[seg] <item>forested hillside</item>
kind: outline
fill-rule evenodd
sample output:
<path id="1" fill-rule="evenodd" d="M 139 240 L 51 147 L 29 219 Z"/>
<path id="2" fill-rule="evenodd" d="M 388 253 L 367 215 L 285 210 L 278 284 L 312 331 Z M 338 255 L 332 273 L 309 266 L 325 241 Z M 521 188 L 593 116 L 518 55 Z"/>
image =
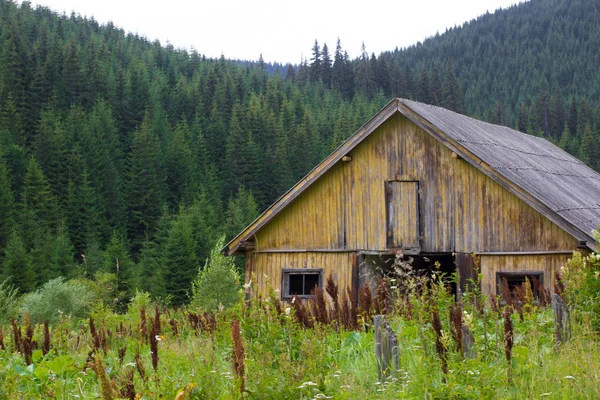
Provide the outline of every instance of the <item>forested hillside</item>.
<path id="1" fill-rule="evenodd" d="M 186 301 L 186 292 L 219 235 L 233 236 L 394 96 L 406 97 L 442 106 L 548 137 L 598 169 L 600 114 L 600 59 L 600 5 L 592 0 L 536 0 L 485 16 L 410 48 L 369 56 L 364 48 L 359 59 L 351 60 L 338 40 L 335 50 L 314 42 L 312 58 L 278 73 L 270 73 L 262 60 L 246 64 L 224 59 L 208 59 L 197 53 L 175 49 L 74 14 L 61 16 L 42 8 L 0 0 L 0 281 L 7 279 L 22 291 L 31 291 L 53 277 L 95 276 L 99 271 L 116 275 L 115 297 L 124 302 L 136 288 L 158 296 L 170 295 L 175 306 Z"/>

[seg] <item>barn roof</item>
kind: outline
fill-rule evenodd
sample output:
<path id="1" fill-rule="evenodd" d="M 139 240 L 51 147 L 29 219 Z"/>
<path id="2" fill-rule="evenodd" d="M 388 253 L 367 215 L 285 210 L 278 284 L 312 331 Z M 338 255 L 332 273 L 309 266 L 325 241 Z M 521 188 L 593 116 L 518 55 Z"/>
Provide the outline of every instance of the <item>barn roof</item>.
<path id="1" fill-rule="evenodd" d="M 308 187 L 384 122 L 395 114 L 400 113 L 433 136 L 451 150 L 549 219 L 594 251 L 598 248 L 592 234 L 600 222 L 600 175 L 582 162 L 545 139 L 525 134 L 509 128 L 480 121 L 443 108 L 424 104 L 404 99 L 394 99 L 368 122 L 343 143 L 331 154 L 282 196 L 223 249 L 226 254 L 232 254 L 244 248 L 248 240 Z"/>

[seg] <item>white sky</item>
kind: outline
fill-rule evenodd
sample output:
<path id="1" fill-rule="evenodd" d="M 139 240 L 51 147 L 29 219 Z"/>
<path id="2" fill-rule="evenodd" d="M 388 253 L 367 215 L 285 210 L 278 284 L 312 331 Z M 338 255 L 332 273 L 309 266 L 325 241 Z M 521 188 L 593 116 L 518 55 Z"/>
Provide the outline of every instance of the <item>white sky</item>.
<path id="1" fill-rule="evenodd" d="M 488 11 L 492 13 L 499 8 L 505 8 L 523 0 L 381 0 L 377 1 L 299 0 L 292 2 L 284 0 L 169 0 L 165 1 L 143 0 L 32 0 L 32 4 L 41 4 L 61 13 L 74 11 L 79 14 L 94 18 L 101 23 L 112 22 L 126 31 L 140 34 L 151 40 L 159 39 L 163 45 L 169 42 L 179 48 L 193 48 L 208 57 L 219 57 L 222 53 L 227 58 L 257 60 L 261 52 L 266 62 L 299 63 L 302 57 L 310 58 L 313 43 L 316 38 L 321 45 L 326 42 L 332 55 L 338 36 L 341 40 L 342 46 L 352 58 L 357 57 L 363 40 L 368 52 L 378 54 L 382 51 L 405 47 L 470 20 Z"/>

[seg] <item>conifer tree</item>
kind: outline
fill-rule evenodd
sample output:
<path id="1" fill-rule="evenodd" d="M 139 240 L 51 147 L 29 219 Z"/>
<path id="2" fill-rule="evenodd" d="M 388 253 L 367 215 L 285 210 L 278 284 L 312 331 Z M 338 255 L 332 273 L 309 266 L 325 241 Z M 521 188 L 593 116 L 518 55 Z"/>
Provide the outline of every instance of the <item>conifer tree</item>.
<path id="1" fill-rule="evenodd" d="M 251 192 L 242 187 L 240 189 L 234 198 L 230 199 L 227 207 L 224 232 L 225 230 L 226 240 L 230 240 L 252 222 L 258 215 L 258 206 Z"/>
<path id="2" fill-rule="evenodd" d="M 375 84 L 373 76 L 373 72 L 371 69 L 369 59 L 364 43 L 362 43 L 361 50 L 361 54 L 359 58 L 356 62 L 355 73 L 355 86 L 356 90 L 363 94 L 368 98 L 371 98 L 375 93 Z"/>
<path id="3" fill-rule="evenodd" d="M 461 113 L 465 113 L 464 104 L 464 95 L 453 69 L 453 64 L 451 60 L 447 60 L 442 89 L 442 106 L 448 109 Z"/>
<path id="4" fill-rule="evenodd" d="M 2 251 L 8 242 L 9 237 L 14 227 L 15 221 L 15 212 L 14 195 L 10 183 L 6 164 L 0 151 L 0 260 L 2 256 Z"/>
<path id="5" fill-rule="evenodd" d="M 133 280 L 134 264 L 130 257 L 128 246 L 124 239 L 118 231 L 114 231 L 103 255 L 103 266 L 102 270 L 115 275 L 117 286 L 114 291 L 117 296 L 115 300 L 118 309 L 124 309 L 129 299 L 133 294 Z"/>
<path id="6" fill-rule="evenodd" d="M 23 186 L 23 206 L 25 213 L 31 216 L 34 224 L 38 224 L 43 229 L 52 229 L 58 221 L 58 212 L 56 200 L 38 163 L 34 157 L 30 157 L 27 163 Z"/>
<path id="7" fill-rule="evenodd" d="M 442 84 L 440 79 L 439 72 L 436 65 L 434 63 L 429 81 L 429 92 L 431 97 L 430 99 L 432 105 L 440 105 L 442 101 Z"/>
<path id="8" fill-rule="evenodd" d="M 321 51 L 317 40 L 316 39 L 312 49 L 312 55 L 310 67 L 310 81 L 315 82 L 319 81 L 322 77 L 322 66 Z"/>
<path id="9" fill-rule="evenodd" d="M 128 224 L 128 235 L 136 255 L 142 244 L 149 239 L 156 229 L 157 222 L 160 217 L 163 204 L 165 200 L 165 183 L 160 154 L 160 145 L 157 137 L 153 134 L 148 117 L 146 117 L 139 129 L 135 132 L 132 149 L 129 159 L 129 165 L 126 188 L 127 192 Z"/>
<path id="10" fill-rule="evenodd" d="M 419 77 L 418 81 L 416 97 L 418 101 L 428 104 L 432 103 L 430 92 L 430 83 L 429 74 L 425 66 L 422 66 Z"/>
<path id="11" fill-rule="evenodd" d="M 17 231 L 14 229 L 9 238 L 4 254 L 4 260 L 2 266 L 2 280 L 8 280 L 9 283 L 15 285 L 22 293 L 27 292 L 35 288 L 35 278 L 32 267 L 32 262 L 31 257 L 28 253 L 23 239 Z"/>
<path id="12" fill-rule="evenodd" d="M 172 302 L 174 306 L 178 306 L 188 301 L 187 296 L 191 287 L 191 283 L 198 271 L 200 265 L 197 257 L 194 230 L 190 216 L 185 210 L 181 210 L 179 214 L 173 221 L 170 228 L 166 242 L 162 250 L 163 258 L 163 275 L 167 292 L 172 298 Z"/>
<path id="13" fill-rule="evenodd" d="M 599 167 L 600 155 L 600 143 L 596 134 L 594 134 L 591 128 L 590 124 L 587 124 L 584 130 L 583 136 L 581 142 L 580 154 L 579 158 L 585 163 L 592 168 L 596 169 Z"/>
<path id="14" fill-rule="evenodd" d="M 332 80 L 332 62 L 327 44 L 325 43 L 322 49 L 322 53 L 321 78 L 325 87 L 327 88 L 331 88 Z"/>

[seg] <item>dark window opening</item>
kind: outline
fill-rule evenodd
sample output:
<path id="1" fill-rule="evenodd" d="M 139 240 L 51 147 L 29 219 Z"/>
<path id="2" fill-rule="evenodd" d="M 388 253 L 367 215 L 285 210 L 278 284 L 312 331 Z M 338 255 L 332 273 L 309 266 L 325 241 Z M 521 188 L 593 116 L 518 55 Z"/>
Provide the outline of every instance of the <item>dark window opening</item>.
<path id="1" fill-rule="evenodd" d="M 543 284 L 543 271 L 512 272 L 501 271 L 496 273 L 497 294 L 501 295 L 503 302 L 512 304 L 520 302 L 524 303 L 530 290 L 533 300 L 538 301 L 541 297 L 545 295 Z"/>
<path id="2" fill-rule="evenodd" d="M 294 296 L 305 298 L 310 296 L 316 287 L 322 287 L 322 269 L 317 269 L 313 268 L 309 269 L 284 269 L 282 279 L 282 298 L 288 299 Z"/>

